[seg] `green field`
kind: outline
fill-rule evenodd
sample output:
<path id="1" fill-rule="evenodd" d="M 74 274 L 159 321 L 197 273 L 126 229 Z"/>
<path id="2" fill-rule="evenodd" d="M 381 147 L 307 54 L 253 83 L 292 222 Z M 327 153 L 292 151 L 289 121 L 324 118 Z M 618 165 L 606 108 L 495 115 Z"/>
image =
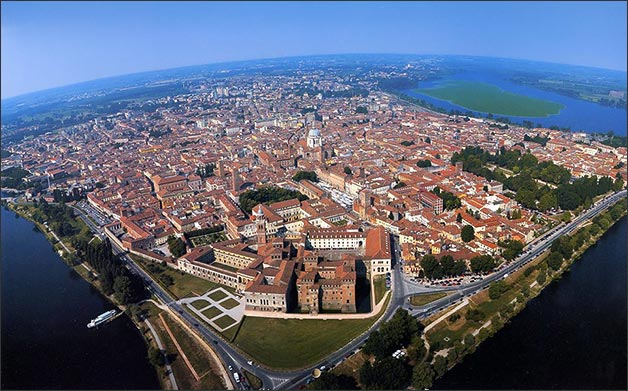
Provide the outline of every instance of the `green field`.
<path id="1" fill-rule="evenodd" d="M 416 295 L 411 297 L 410 300 L 411 304 L 415 306 L 421 306 L 441 298 L 446 296 L 448 294 L 444 292 L 437 292 L 439 293 L 424 294 Z"/>
<path id="2" fill-rule="evenodd" d="M 484 83 L 458 80 L 450 80 L 436 87 L 419 89 L 413 91 L 435 98 L 447 101 L 474 111 L 503 115 L 530 117 L 544 117 L 557 114 L 565 107 L 558 103 L 529 97 L 505 91 L 494 85 Z"/>
<path id="3" fill-rule="evenodd" d="M 236 323 L 235 319 L 231 318 L 229 315 L 225 315 L 213 321 L 217 326 L 223 329 L 228 327 Z"/>
<path id="4" fill-rule="evenodd" d="M 228 299 L 220 303 L 219 305 L 224 308 L 229 310 L 239 305 L 240 304 L 238 301 L 231 298 Z"/>
<path id="5" fill-rule="evenodd" d="M 202 314 L 205 316 L 210 320 L 218 315 L 222 314 L 222 311 L 219 309 L 215 307 L 211 307 L 202 312 Z"/>
<path id="6" fill-rule="evenodd" d="M 365 319 L 324 320 L 320 319 L 308 319 L 304 320 L 250 317 L 244 316 L 240 328 L 234 343 L 252 357 L 255 361 L 267 366 L 278 369 L 295 369 L 302 368 L 315 363 L 331 353 L 337 350 L 370 327 L 381 314 Z M 382 310 L 386 309 L 386 304 Z"/>

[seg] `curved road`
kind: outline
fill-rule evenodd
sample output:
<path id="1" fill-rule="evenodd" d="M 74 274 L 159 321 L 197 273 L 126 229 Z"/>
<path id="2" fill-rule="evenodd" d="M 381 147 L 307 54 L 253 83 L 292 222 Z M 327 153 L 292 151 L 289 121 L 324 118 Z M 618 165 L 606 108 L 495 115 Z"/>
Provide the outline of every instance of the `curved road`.
<path id="1" fill-rule="evenodd" d="M 294 371 L 277 371 L 255 365 L 247 364 L 249 359 L 224 340 L 220 335 L 191 315 L 183 306 L 179 304 L 165 291 L 119 247 L 112 241 L 114 252 L 124 260 L 132 271 L 143 277 L 149 290 L 194 330 L 212 346 L 227 368 L 230 364 L 235 369 L 245 369 L 261 379 L 264 389 L 294 389 L 303 384 L 310 376 L 314 368 L 324 366 L 331 368 L 344 360 L 347 355 L 358 350 L 368 338 L 369 334 L 380 326 L 382 322 L 391 318 L 396 310 L 406 305 L 412 316 L 423 318 L 443 309 L 462 299 L 488 287 L 490 283 L 499 279 L 529 262 L 548 249 L 557 237 L 573 232 L 579 225 L 598 214 L 627 194 L 625 189 L 597 202 L 592 208 L 586 211 L 568 224 L 561 224 L 537 239 L 534 244 L 528 245 L 520 257 L 501 270 L 477 282 L 458 287 L 428 288 L 404 278 L 398 263 L 394 266 L 392 277 L 392 296 L 383 316 L 374 323 L 369 329 L 318 364 L 305 369 Z M 435 292 L 454 290 L 454 294 L 420 307 L 414 307 L 407 304 L 408 298 L 418 293 Z M 80 209 L 75 208 L 86 223 L 102 239 L 104 235 L 101 227 L 96 226 Z M 392 246 L 393 260 L 398 255 L 398 241 L 393 235 Z M 246 389 L 245 384 L 233 382 L 240 389 Z"/>

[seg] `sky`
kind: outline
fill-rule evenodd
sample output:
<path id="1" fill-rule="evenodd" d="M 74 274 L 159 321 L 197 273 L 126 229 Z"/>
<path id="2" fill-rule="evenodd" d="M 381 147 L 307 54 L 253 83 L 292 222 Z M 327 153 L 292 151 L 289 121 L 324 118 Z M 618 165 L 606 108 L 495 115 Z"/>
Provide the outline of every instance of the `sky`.
<path id="1" fill-rule="evenodd" d="M 1 1 L 1 95 L 2 99 L 26 93 L 104 77 L 184 66 L 230 61 L 303 55 L 356 53 L 453 54 L 504 57 L 598 67 L 626 71 L 627 41 L 626 2 L 144 2 L 23 2 Z"/>

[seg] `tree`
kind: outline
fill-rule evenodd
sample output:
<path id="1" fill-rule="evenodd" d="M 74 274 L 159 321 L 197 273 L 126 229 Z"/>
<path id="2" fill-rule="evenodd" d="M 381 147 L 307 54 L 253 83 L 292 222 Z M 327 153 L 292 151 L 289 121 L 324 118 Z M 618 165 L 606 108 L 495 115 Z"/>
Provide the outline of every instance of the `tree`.
<path id="1" fill-rule="evenodd" d="M 122 304 L 127 304 L 132 299 L 133 295 L 131 284 L 131 280 L 126 276 L 119 276 L 114 279 L 113 289 L 116 299 Z"/>
<path id="2" fill-rule="evenodd" d="M 423 160 L 418 160 L 416 164 L 417 166 L 422 168 L 431 167 L 432 165 L 431 161 L 429 159 L 425 159 Z"/>
<path id="3" fill-rule="evenodd" d="M 440 355 L 439 355 L 435 357 L 434 366 L 434 370 L 436 374 L 437 377 L 440 377 L 446 372 L 447 368 L 447 363 L 446 358 Z"/>
<path id="4" fill-rule="evenodd" d="M 417 389 L 428 389 L 432 387 L 433 381 L 435 375 L 434 371 L 429 363 L 425 362 L 421 362 L 414 367 L 412 375 L 412 386 Z"/>
<path id="5" fill-rule="evenodd" d="M 563 258 L 561 254 L 557 252 L 551 252 L 547 259 L 547 263 L 550 268 L 555 271 L 559 269 L 562 264 L 563 260 Z"/>
<path id="6" fill-rule="evenodd" d="M 312 171 L 298 171 L 292 178 L 293 180 L 297 182 L 303 179 L 306 179 L 313 182 L 318 182 L 318 178 L 316 173 Z"/>
<path id="7" fill-rule="evenodd" d="M 172 255 L 178 258 L 185 254 L 186 252 L 186 245 L 184 241 L 174 236 L 170 236 L 167 241 L 169 249 Z"/>
<path id="8" fill-rule="evenodd" d="M 482 273 L 482 274 L 490 272 L 495 268 L 496 264 L 496 260 L 492 256 L 488 255 L 480 255 L 482 256 L 477 256 L 471 259 L 470 262 L 471 271 L 474 273 Z"/>
<path id="9" fill-rule="evenodd" d="M 321 373 L 319 378 L 315 379 L 309 386 L 308 389 L 321 390 L 354 390 L 358 389 L 354 379 L 351 377 L 343 374 L 339 375 L 334 374 L 328 371 Z"/>
<path id="10" fill-rule="evenodd" d="M 466 334 L 463 340 L 465 345 L 469 348 L 475 344 L 475 339 L 473 335 L 471 334 Z"/>
<path id="11" fill-rule="evenodd" d="M 397 359 L 389 356 L 375 362 L 373 366 L 369 361 L 366 361 L 360 369 L 359 373 L 360 377 L 360 383 L 364 385 L 367 389 L 392 390 L 399 389 L 405 389 L 408 385 L 411 379 L 412 374 L 410 368 L 405 362 L 405 360 Z"/>
<path id="12" fill-rule="evenodd" d="M 462 227 L 461 233 L 461 237 L 464 242 L 469 242 L 475 238 L 474 232 L 474 228 L 470 225 L 466 225 Z"/>
<path id="13" fill-rule="evenodd" d="M 165 364 L 165 358 L 163 353 L 158 349 L 152 346 L 149 349 L 148 354 L 148 358 L 151 365 L 156 366 L 164 366 Z"/>
<path id="14" fill-rule="evenodd" d="M 493 282 L 489 287 L 489 296 L 492 300 L 496 300 L 497 299 L 504 293 L 509 290 L 510 287 L 505 281 L 501 280 L 499 281 Z"/>
<path id="15" fill-rule="evenodd" d="M 546 281 L 546 273 L 542 272 L 540 272 L 536 280 L 539 285 L 543 285 Z"/>
<path id="16" fill-rule="evenodd" d="M 524 245 L 521 241 L 515 240 L 510 240 L 500 243 L 504 248 L 502 255 L 506 260 L 510 261 L 514 259 L 521 254 L 523 249 Z"/>
<path id="17" fill-rule="evenodd" d="M 479 322 L 483 320 L 485 316 L 485 315 L 481 310 L 477 309 L 469 309 L 466 314 L 465 316 L 467 320 Z"/>
<path id="18" fill-rule="evenodd" d="M 462 223 L 462 217 L 460 213 L 458 213 L 456 219 L 457 223 Z"/>
<path id="19" fill-rule="evenodd" d="M 347 175 L 352 175 L 352 171 L 350 167 L 346 166 L 345 168 L 344 166 L 344 173 Z"/>

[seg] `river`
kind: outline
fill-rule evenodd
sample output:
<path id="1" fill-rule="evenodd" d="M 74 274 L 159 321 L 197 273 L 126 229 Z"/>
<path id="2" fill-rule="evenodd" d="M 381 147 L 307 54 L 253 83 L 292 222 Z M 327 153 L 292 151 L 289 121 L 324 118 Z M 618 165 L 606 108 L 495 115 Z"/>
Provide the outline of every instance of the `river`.
<path id="1" fill-rule="evenodd" d="M 619 135 L 626 135 L 627 125 L 626 110 L 604 106 L 592 102 L 569 97 L 552 92 L 514 83 L 492 72 L 485 71 L 459 73 L 442 79 L 426 81 L 419 83 L 419 88 L 429 88 L 438 86 L 450 80 L 461 80 L 485 83 L 495 85 L 503 90 L 517 94 L 559 103 L 565 106 L 558 114 L 545 117 L 521 117 L 496 114 L 495 117 L 508 117 L 512 122 L 520 123 L 524 120 L 529 120 L 535 125 L 539 123 L 546 127 L 554 125 L 561 127 L 570 127 L 573 131 L 598 132 L 605 133 L 610 130 Z M 410 90 L 404 90 L 403 93 L 416 98 L 422 99 L 446 110 L 473 111 L 461 106 L 420 93 Z"/>
<path id="2" fill-rule="evenodd" d="M 627 389 L 627 252 L 626 248 L 627 218 L 623 217 L 565 273 L 561 279 L 552 283 L 535 298 L 505 327 L 479 346 L 475 352 L 433 384 L 436 389 Z"/>
<path id="3" fill-rule="evenodd" d="M 89 329 L 85 326 L 92 318 L 115 307 L 94 288 L 63 262 L 42 233 L 36 231 L 34 224 L 2 208 L 1 213 L 2 308 L 1 385 L 1 389 L 160 389 L 157 373 L 147 360 L 147 348 L 139 331 L 126 316 L 122 316 L 97 329 Z"/>

